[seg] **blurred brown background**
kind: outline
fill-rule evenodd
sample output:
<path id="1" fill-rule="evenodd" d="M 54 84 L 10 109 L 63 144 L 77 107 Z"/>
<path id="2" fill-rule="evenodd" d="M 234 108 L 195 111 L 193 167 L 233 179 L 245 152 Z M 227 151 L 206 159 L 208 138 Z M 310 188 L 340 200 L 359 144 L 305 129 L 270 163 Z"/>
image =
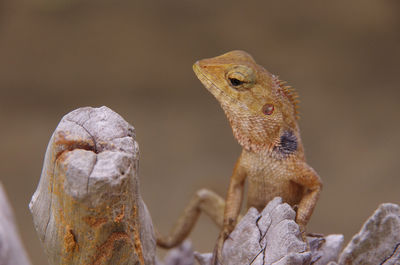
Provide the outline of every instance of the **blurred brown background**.
<path id="1" fill-rule="evenodd" d="M 302 99 L 300 124 L 309 162 L 324 180 L 324 190 L 309 226 L 309 231 L 324 233 L 344 233 L 347 241 L 358 231 L 362 223 L 381 202 L 400 203 L 399 151 L 400 147 L 400 2 L 395 0 L 285 1 L 161 1 L 1 0 L 0 5 L 0 119 L 2 146 L 0 150 L 0 177 L 15 211 L 22 238 L 34 264 L 47 264 L 31 222 L 28 204 L 39 180 L 45 148 L 52 132 L 63 115 L 77 107 L 107 105 L 135 126 L 141 150 L 141 190 L 156 225 L 164 234 L 171 227 L 193 193 L 199 188 L 208 187 L 224 195 L 234 163 L 240 151 L 222 111 L 216 101 L 203 87 L 192 72 L 191 65 L 197 59 L 215 56 L 233 49 L 243 49 L 252 54 L 259 63 L 297 88 Z M 206 217 L 202 217 L 191 236 L 197 250 L 210 252 L 218 231 Z"/>

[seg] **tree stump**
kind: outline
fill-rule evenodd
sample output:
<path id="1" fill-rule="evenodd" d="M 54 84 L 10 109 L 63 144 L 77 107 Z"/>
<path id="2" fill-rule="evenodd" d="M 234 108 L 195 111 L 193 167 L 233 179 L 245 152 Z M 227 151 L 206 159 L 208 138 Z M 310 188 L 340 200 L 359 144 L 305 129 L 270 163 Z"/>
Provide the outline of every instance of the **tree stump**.
<path id="1" fill-rule="evenodd" d="M 135 136 L 134 128 L 116 113 L 106 107 L 94 108 L 87 107 L 75 110 L 64 116 L 55 130 L 48 145 L 44 161 L 44 165 L 39 184 L 29 206 L 32 213 L 35 227 L 42 243 L 50 264 L 55 265 L 65 264 L 100 265 L 110 264 L 128 265 L 132 264 L 150 265 L 154 264 L 155 254 L 155 241 L 151 218 L 139 192 L 138 169 L 139 151 Z"/>

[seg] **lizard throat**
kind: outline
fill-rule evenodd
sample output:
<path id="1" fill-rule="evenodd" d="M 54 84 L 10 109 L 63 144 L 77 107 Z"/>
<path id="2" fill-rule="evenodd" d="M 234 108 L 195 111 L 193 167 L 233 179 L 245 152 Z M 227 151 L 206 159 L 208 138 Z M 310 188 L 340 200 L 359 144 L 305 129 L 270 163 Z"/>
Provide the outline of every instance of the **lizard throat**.
<path id="1" fill-rule="evenodd" d="M 249 113 L 248 111 L 242 110 L 238 108 L 232 108 L 232 106 L 228 104 L 221 104 L 222 107 L 230 123 L 233 133 L 235 137 L 239 143 L 245 150 L 253 152 L 262 152 L 273 153 L 275 146 L 279 145 L 280 140 L 279 135 L 279 126 L 274 126 L 274 124 L 268 123 L 257 115 Z"/>

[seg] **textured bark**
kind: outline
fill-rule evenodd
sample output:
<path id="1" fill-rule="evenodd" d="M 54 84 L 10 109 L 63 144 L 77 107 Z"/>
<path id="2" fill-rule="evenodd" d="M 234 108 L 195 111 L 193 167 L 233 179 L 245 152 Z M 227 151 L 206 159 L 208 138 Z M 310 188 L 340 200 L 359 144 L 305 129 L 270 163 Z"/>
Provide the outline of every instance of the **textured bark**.
<path id="1" fill-rule="evenodd" d="M 0 182 L 0 265 L 30 265 L 27 255 L 23 247 L 18 234 L 17 229 L 15 225 L 15 220 L 9 203 L 6 197 L 2 184 Z"/>
<path id="2" fill-rule="evenodd" d="M 296 214 L 289 205 L 282 203 L 282 198 L 276 198 L 270 202 L 260 214 L 255 208 L 251 208 L 225 242 L 223 250 L 223 255 L 222 264 L 264 264 L 309 264 L 311 257 L 311 253 L 306 251 L 308 246 L 301 240 L 301 236 L 298 225 L 294 221 Z"/>
<path id="3" fill-rule="evenodd" d="M 357 264 L 369 265 L 382 264 L 386 265 L 393 264 L 400 264 L 400 207 L 395 204 L 387 203 L 381 205 L 369 219 L 364 224 L 360 232 L 353 237 L 351 241 L 346 247 L 340 257 L 339 262 L 340 265 Z"/>
<path id="4" fill-rule="evenodd" d="M 248 212 L 238 224 L 225 242 L 223 249 L 221 264 L 228 265 L 232 264 L 239 265 L 243 264 L 264 265 L 290 265 L 327 264 L 328 262 L 337 260 L 343 241 L 343 235 L 332 235 L 325 237 L 308 237 L 309 243 L 310 251 L 307 250 L 307 244 L 302 241 L 299 226 L 294 222 L 296 214 L 292 208 L 287 204 L 282 202 L 282 198 L 274 198 L 264 209 L 260 214 L 255 208 L 250 208 Z M 211 254 L 195 254 L 201 265 L 209 265 L 211 260 Z"/>
<path id="5" fill-rule="evenodd" d="M 78 109 L 64 116 L 51 137 L 45 157 L 43 169 L 38 187 L 32 198 L 30 206 L 35 226 L 49 261 L 51 265 L 66 264 L 98 265 L 103 264 L 144 264 L 149 265 L 154 264 L 155 252 L 155 241 L 151 218 L 140 196 L 137 172 L 139 155 L 133 127 L 117 114 L 108 108 L 87 108 Z"/>

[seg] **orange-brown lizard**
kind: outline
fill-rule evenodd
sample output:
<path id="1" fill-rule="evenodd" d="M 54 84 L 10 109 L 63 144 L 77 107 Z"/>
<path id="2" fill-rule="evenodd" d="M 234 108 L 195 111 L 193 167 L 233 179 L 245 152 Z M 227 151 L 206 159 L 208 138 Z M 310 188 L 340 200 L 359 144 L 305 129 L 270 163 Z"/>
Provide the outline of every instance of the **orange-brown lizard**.
<path id="1" fill-rule="evenodd" d="M 193 68 L 198 78 L 220 103 L 231 125 L 235 137 L 243 148 L 242 152 L 234 168 L 230 181 L 226 201 L 213 192 L 205 189 L 199 190 L 192 199 L 169 236 L 165 238 L 158 234 L 157 242 L 159 246 L 170 248 L 179 244 L 187 237 L 201 212 L 205 212 L 222 228 L 217 245 L 214 257 L 220 257 L 223 243 L 235 226 L 238 218 L 243 198 L 245 180 L 248 180 L 247 208 L 254 207 L 261 211 L 273 197 L 279 196 L 297 210 L 296 221 L 299 225 L 304 239 L 306 225 L 309 220 L 318 199 L 323 184 L 316 172 L 306 163 L 297 118 L 296 99 L 297 95 L 294 90 L 255 62 L 250 55 L 242 51 L 233 51 L 214 58 L 201 60 L 195 63 Z"/>

